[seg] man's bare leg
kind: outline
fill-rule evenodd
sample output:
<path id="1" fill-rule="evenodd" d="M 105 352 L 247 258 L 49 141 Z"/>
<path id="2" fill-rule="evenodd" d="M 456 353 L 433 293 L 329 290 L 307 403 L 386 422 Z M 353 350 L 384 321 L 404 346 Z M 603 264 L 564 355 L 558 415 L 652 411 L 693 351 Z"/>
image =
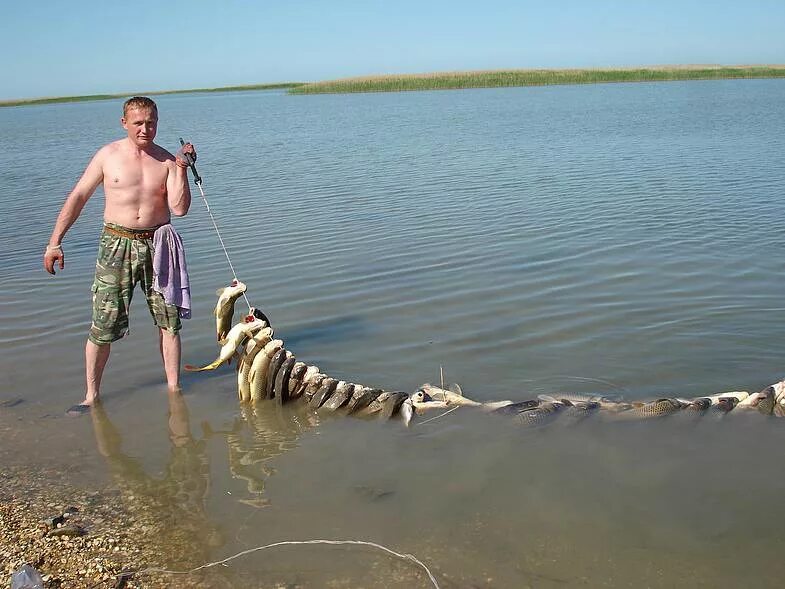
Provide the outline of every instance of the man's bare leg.
<path id="1" fill-rule="evenodd" d="M 91 405 L 98 399 L 100 392 L 100 386 L 104 369 L 109 358 L 111 346 L 110 344 L 98 345 L 88 339 L 85 349 L 86 383 L 86 395 L 82 405 Z"/>
<path id="2" fill-rule="evenodd" d="M 181 342 L 179 334 L 173 334 L 167 330 L 159 328 L 159 344 L 168 386 L 170 391 L 180 391 L 180 371 L 181 349 Z"/>

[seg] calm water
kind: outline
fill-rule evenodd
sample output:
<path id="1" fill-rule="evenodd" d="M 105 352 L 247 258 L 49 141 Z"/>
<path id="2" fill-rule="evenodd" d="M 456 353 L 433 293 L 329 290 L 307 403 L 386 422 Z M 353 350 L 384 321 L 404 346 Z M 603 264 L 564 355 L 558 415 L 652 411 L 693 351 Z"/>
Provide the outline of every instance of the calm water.
<path id="1" fill-rule="evenodd" d="M 173 151 L 180 135 L 196 143 L 206 193 L 252 304 L 264 309 L 289 350 L 333 376 L 393 390 L 413 390 L 424 382 L 457 382 L 475 399 L 522 399 L 553 391 L 603 391 L 632 399 L 758 389 L 783 378 L 785 293 L 785 82 L 777 80 L 579 86 L 343 96 L 292 97 L 278 92 L 161 96 L 159 142 Z M 25 398 L 17 407 L 0 409 L 3 462 L 61 463 L 65 478 L 77 484 L 113 483 L 124 499 L 165 525 L 172 566 L 194 566 L 270 542 L 319 538 L 367 540 L 413 554 L 431 568 L 442 587 L 701 586 L 779 586 L 785 567 L 782 535 L 785 426 L 756 416 L 690 426 L 669 422 L 624 427 L 590 424 L 525 432 L 508 422 L 462 410 L 414 427 L 317 416 L 296 407 L 239 409 L 233 369 L 184 376 L 186 394 L 181 403 L 168 404 L 153 327 L 137 292 L 130 338 L 115 345 L 104 380 L 104 411 L 83 419 L 64 419 L 61 412 L 83 395 L 83 351 L 102 196 L 98 191 L 64 241 L 68 267 L 55 278 L 41 270 L 41 255 L 60 205 L 98 146 L 120 136 L 120 101 L 0 109 L 0 199 L 3 209 L 0 255 L 0 369 L 4 375 L 0 398 Z M 244 556 L 224 570 L 232 586 L 430 587 L 422 569 L 369 547 L 289 546 Z M 215 357 L 213 295 L 232 278 L 203 205 L 196 197 L 189 216 L 174 221 L 187 243 L 195 312 L 184 331 L 184 362 L 206 363 Z"/>

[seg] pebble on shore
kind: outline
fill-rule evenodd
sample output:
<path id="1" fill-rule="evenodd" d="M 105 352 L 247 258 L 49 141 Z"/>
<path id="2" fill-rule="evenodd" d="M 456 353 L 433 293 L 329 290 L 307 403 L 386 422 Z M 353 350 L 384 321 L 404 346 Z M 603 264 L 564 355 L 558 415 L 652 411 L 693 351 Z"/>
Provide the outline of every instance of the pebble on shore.
<path id="1" fill-rule="evenodd" d="M 0 472 L 0 587 L 6 587 L 13 572 L 26 563 L 36 568 L 43 577 L 46 589 L 77 589 L 110 588 L 118 586 L 119 576 L 126 571 L 136 571 L 149 567 L 164 567 L 160 556 L 171 553 L 176 547 L 162 546 L 156 526 L 150 526 L 149 517 L 124 504 L 118 497 L 116 489 L 109 488 L 91 492 L 61 484 L 62 476 L 55 472 L 30 471 L 21 467 L 9 467 Z M 217 587 L 221 585 L 203 576 L 177 576 L 176 583 L 170 575 L 153 574 L 129 578 L 123 586 L 127 589 L 177 587 L 188 588 Z M 188 554 L 188 546 L 182 546 L 183 554 Z"/>

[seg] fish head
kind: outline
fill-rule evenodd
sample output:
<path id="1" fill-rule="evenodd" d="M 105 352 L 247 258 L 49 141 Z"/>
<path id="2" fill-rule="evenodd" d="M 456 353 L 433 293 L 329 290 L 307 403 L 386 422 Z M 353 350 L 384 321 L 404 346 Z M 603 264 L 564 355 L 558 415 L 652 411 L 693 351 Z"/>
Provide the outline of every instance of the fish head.
<path id="1" fill-rule="evenodd" d="M 754 405 L 760 413 L 767 415 L 771 415 L 776 403 L 776 391 L 774 386 L 772 385 L 757 394 L 758 397 Z"/>
<path id="2" fill-rule="evenodd" d="M 696 410 L 704 410 L 708 409 L 711 405 L 711 399 L 703 397 L 705 398 L 700 398 L 693 400 L 689 406 L 689 408 Z"/>
<path id="3" fill-rule="evenodd" d="M 236 279 L 234 279 L 227 288 L 231 294 L 235 294 L 235 293 L 239 295 L 247 290 L 247 286 L 242 282 Z"/>
<path id="4" fill-rule="evenodd" d="M 717 400 L 716 405 L 719 410 L 727 412 L 731 411 L 738 403 L 738 399 L 735 397 L 722 397 Z"/>
<path id="5" fill-rule="evenodd" d="M 768 387 L 764 390 L 771 389 L 773 393 L 774 397 L 774 403 L 785 408 L 785 380 L 773 384 Z"/>
<path id="6" fill-rule="evenodd" d="M 425 403 L 429 402 L 433 400 L 431 396 L 422 389 L 419 389 L 410 395 L 411 400 L 416 403 Z"/>
<path id="7" fill-rule="evenodd" d="M 234 280 L 226 287 L 222 287 L 216 291 L 216 295 L 220 298 L 234 298 L 238 297 L 247 290 L 246 285 L 238 280 Z"/>

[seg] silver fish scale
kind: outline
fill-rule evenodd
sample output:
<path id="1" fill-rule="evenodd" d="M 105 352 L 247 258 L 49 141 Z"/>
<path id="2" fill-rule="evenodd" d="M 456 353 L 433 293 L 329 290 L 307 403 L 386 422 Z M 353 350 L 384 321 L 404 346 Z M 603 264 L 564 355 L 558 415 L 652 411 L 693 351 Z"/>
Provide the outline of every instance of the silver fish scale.
<path id="1" fill-rule="evenodd" d="M 554 420 L 558 413 L 564 410 L 566 406 L 559 403 L 544 403 L 537 407 L 522 411 L 517 414 L 517 418 L 525 425 L 537 426 L 547 424 Z"/>
<path id="2" fill-rule="evenodd" d="M 600 394 L 590 393 L 581 393 L 570 392 L 566 393 L 559 393 L 548 395 L 558 400 L 566 400 L 575 403 L 588 403 L 592 402 L 603 403 L 610 403 L 615 402 L 614 397 L 605 396 Z"/>
<path id="3" fill-rule="evenodd" d="M 763 397 L 757 402 L 757 408 L 759 412 L 765 415 L 772 415 L 776 402 L 776 394 L 773 386 L 770 386 L 762 392 Z"/>
<path id="4" fill-rule="evenodd" d="M 642 406 L 632 408 L 617 414 L 619 419 L 648 419 L 662 417 L 676 413 L 682 410 L 682 404 L 673 399 L 664 398 L 647 403 Z"/>
<path id="5" fill-rule="evenodd" d="M 738 403 L 738 399 L 734 397 L 727 397 L 719 399 L 716 403 L 713 403 L 709 410 L 710 413 L 715 416 L 723 416 L 729 412 L 733 410 Z"/>
<path id="6" fill-rule="evenodd" d="M 516 415 L 522 412 L 537 408 L 542 403 L 536 400 L 525 400 L 527 401 L 518 402 L 503 406 L 493 410 L 492 413 L 506 415 Z"/>
<path id="7" fill-rule="evenodd" d="M 579 402 L 567 407 L 563 412 L 564 418 L 568 418 L 570 421 L 574 422 L 582 420 L 597 412 L 601 407 L 599 402 L 594 401 L 592 402 Z"/>

